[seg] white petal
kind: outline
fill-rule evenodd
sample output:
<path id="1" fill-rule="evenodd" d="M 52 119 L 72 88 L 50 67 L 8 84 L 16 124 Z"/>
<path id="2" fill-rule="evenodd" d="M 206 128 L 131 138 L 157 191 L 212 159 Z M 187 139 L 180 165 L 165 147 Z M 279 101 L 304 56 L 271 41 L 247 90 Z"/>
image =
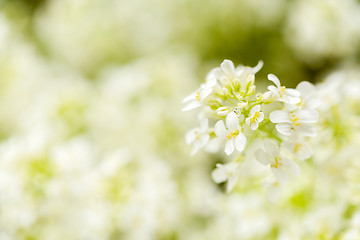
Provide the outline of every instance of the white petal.
<path id="1" fill-rule="evenodd" d="M 262 112 L 260 112 L 260 117 L 258 118 L 258 122 L 262 122 L 264 119 L 264 113 Z"/>
<path id="2" fill-rule="evenodd" d="M 272 93 L 274 95 L 279 96 L 279 93 L 278 88 L 272 85 L 270 85 L 270 87 L 269 85 L 267 89 L 271 92 L 269 93 Z M 267 92 L 263 94 L 267 94 L 270 92 Z M 271 96 L 267 97 L 270 98 L 270 97 Z"/>
<path id="3" fill-rule="evenodd" d="M 260 105 L 257 105 L 255 106 L 251 109 L 250 114 L 252 116 L 254 116 L 255 113 L 261 110 L 259 109 L 261 108 Z"/>
<path id="4" fill-rule="evenodd" d="M 211 137 L 207 134 L 203 135 L 202 135 L 199 140 L 200 146 L 200 148 L 204 147 L 208 142 L 210 138 Z"/>
<path id="5" fill-rule="evenodd" d="M 235 68 L 233 62 L 229 60 L 224 60 L 221 64 L 220 66 L 221 68 L 227 76 L 232 77 L 232 78 L 235 77 Z"/>
<path id="6" fill-rule="evenodd" d="M 317 111 L 315 110 L 300 110 L 294 113 L 297 117 L 298 115 L 299 121 L 306 123 L 316 123 L 318 120 L 319 115 Z"/>
<path id="7" fill-rule="evenodd" d="M 294 97 L 289 95 L 285 95 L 281 101 L 285 102 L 283 103 L 293 104 L 297 104 L 301 101 L 300 97 Z"/>
<path id="8" fill-rule="evenodd" d="M 211 175 L 212 175 L 213 180 L 217 183 L 225 182 L 228 178 L 227 172 L 225 168 L 224 168 L 222 164 L 217 164 L 217 168 L 213 170 Z"/>
<path id="9" fill-rule="evenodd" d="M 275 176 L 275 177 L 279 183 L 283 184 L 288 182 L 289 180 L 289 175 L 283 170 L 279 168 L 271 167 L 272 170 Z"/>
<path id="10" fill-rule="evenodd" d="M 220 137 L 221 138 L 226 138 L 226 137 L 228 134 L 228 132 L 225 127 L 223 120 L 219 120 L 215 125 L 215 132 L 216 136 Z"/>
<path id="11" fill-rule="evenodd" d="M 184 111 L 188 111 L 199 107 L 203 105 L 199 102 L 200 101 L 194 100 L 190 102 L 181 110 Z"/>
<path id="12" fill-rule="evenodd" d="M 288 112 L 284 110 L 276 110 L 272 112 L 271 111 L 269 118 L 270 116 L 270 121 L 274 123 L 280 123 L 284 122 L 291 123 L 289 116 L 289 112 Z"/>
<path id="13" fill-rule="evenodd" d="M 296 151 L 295 154 L 297 158 L 297 159 L 302 160 L 302 161 L 307 159 L 311 157 L 313 153 L 311 148 L 309 144 L 305 142 L 303 142 L 302 144 L 301 142 L 301 146 L 297 149 L 297 153 Z"/>
<path id="14" fill-rule="evenodd" d="M 256 72 L 260 71 L 263 66 L 263 62 L 261 59 L 256 66 L 252 68 L 252 70 L 253 74 L 258 73 Z"/>
<path id="15" fill-rule="evenodd" d="M 245 121 L 247 125 L 250 125 L 251 121 L 250 122 L 251 117 L 248 117 L 248 119 L 247 117 Z"/>
<path id="16" fill-rule="evenodd" d="M 241 152 L 245 149 L 246 143 L 246 138 L 244 134 L 240 132 L 238 136 L 236 136 L 234 140 L 234 144 L 236 148 L 239 152 Z"/>
<path id="17" fill-rule="evenodd" d="M 298 128 L 298 133 L 304 136 L 313 137 L 317 136 L 316 135 L 316 127 L 314 125 L 308 124 L 301 124 Z"/>
<path id="18" fill-rule="evenodd" d="M 301 94 L 297 90 L 289 88 L 287 88 L 286 87 L 285 92 L 288 96 L 295 97 L 300 97 Z"/>
<path id="19" fill-rule="evenodd" d="M 273 82 L 274 82 L 275 85 L 279 88 L 281 87 L 280 80 L 273 74 L 268 74 L 268 79 Z"/>
<path id="20" fill-rule="evenodd" d="M 267 155 L 263 149 L 257 149 L 255 153 L 255 156 L 256 158 L 261 164 L 266 165 L 270 163 L 270 162 Z"/>
<path id="21" fill-rule="evenodd" d="M 311 83 L 306 81 L 302 81 L 297 85 L 296 90 L 300 92 L 302 97 L 305 98 L 309 97 L 315 94 L 316 90 L 316 87 Z"/>
<path id="22" fill-rule="evenodd" d="M 294 111 L 299 107 L 295 104 L 293 104 L 285 103 L 285 106 L 288 111 Z"/>
<path id="23" fill-rule="evenodd" d="M 203 86 L 205 87 L 201 90 L 200 94 L 201 98 L 201 101 L 205 99 L 209 94 L 210 96 L 210 92 L 211 93 L 213 89 L 209 87 Z"/>
<path id="24" fill-rule="evenodd" d="M 201 143 L 199 141 L 195 141 L 193 145 L 192 151 L 190 152 L 190 156 L 194 156 L 201 148 Z"/>
<path id="25" fill-rule="evenodd" d="M 189 144 L 190 144 L 195 141 L 196 137 L 196 136 L 195 132 L 199 130 L 198 128 L 194 129 L 193 129 L 186 133 L 185 138 L 186 143 Z"/>
<path id="26" fill-rule="evenodd" d="M 231 191 L 234 187 L 236 185 L 238 178 L 238 174 L 236 170 L 234 173 L 233 171 L 233 176 L 229 177 L 227 184 L 226 191 L 227 193 L 231 192 Z"/>
<path id="27" fill-rule="evenodd" d="M 228 155 L 232 154 L 234 150 L 234 143 L 233 138 L 230 139 L 226 141 L 225 149 L 225 153 Z"/>
<path id="28" fill-rule="evenodd" d="M 229 131 L 233 132 L 240 129 L 239 122 L 239 120 L 237 114 L 233 112 L 230 112 L 226 118 L 226 125 Z"/>
<path id="29" fill-rule="evenodd" d="M 301 171 L 300 167 L 293 161 L 287 158 L 283 157 L 282 160 L 282 166 L 290 173 L 295 176 L 296 176 L 300 175 Z"/>
<path id="30" fill-rule="evenodd" d="M 280 151 L 279 148 L 273 141 L 266 139 L 264 142 L 265 149 L 268 154 L 273 158 L 274 158 L 280 155 Z"/>
<path id="31" fill-rule="evenodd" d="M 289 123 L 279 123 L 275 126 L 278 132 L 284 135 L 289 136 L 292 134 L 291 128 L 291 124 Z"/>
<path id="32" fill-rule="evenodd" d="M 257 122 L 255 122 L 251 124 L 251 129 L 255 131 L 258 127 L 259 125 L 259 123 Z"/>
<path id="33" fill-rule="evenodd" d="M 186 97 L 184 98 L 182 102 L 184 103 L 188 102 L 192 100 L 195 100 L 196 98 L 197 92 L 194 92 L 192 93 Z"/>

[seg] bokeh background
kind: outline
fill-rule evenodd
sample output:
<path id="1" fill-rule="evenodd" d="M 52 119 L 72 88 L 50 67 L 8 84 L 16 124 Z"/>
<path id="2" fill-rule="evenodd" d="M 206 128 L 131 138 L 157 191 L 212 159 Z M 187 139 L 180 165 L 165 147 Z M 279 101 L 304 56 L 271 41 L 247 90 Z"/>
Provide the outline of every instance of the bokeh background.
<path id="1" fill-rule="evenodd" d="M 360 120 L 360 2 L 353 0 L 230 0 L 224 1 L 204 0 L 0 0 L 0 240 L 80 239 L 87 240 L 114 239 L 204 240 L 219 239 L 360 239 Z M 255 66 L 259 60 L 264 60 L 264 67 L 257 75 L 257 84 L 260 89 L 268 84 L 266 78 L 268 73 L 276 74 L 285 86 L 294 87 L 301 81 L 308 81 L 318 84 L 324 103 L 320 110 L 319 136 L 313 141 L 314 157 L 301 165 L 303 175 L 292 182 L 280 200 L 274 204 L 269 203 L 261 184 L 261 172 L 250 168 L 244 171 L 234 191 L 226 195 L 223 185 L 216 185 L 210 177 L 216 163 L 227 161 L 222 154 L 213 155 L 200 153 L 193 157 L 189 157 L 190 147 L 185 145 L 184 134 L 196 124 L 196 114 L 192 112 L 181 112 L 183 98 L 197 88 L 211 68 L 217 67 L 225 59 L 233 60 L 235 64 Z"/>

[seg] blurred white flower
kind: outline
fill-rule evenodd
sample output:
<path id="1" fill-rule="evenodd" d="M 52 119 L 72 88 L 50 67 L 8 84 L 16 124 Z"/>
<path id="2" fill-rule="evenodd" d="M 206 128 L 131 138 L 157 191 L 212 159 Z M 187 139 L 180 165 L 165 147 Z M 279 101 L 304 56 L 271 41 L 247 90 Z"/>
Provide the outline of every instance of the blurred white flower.
<path id="1" fill-rule="evenodd" d="M 239 175 L 239 171 L 240 163 L 234 161 L 226 164 L 216 164 L 216 169 L 213 170 L 212 175 L 213 180 L 217 183 L 221 183 L 227 181 L 226 191 L 229 192 L 231 191 L 237 182 Z"/>
<path id="2" fill-rule="evenodd" d="M 283 157 L 280 153 L 280 149 L 276 144 L 269 140 L 264 140 L 265 151 L 262 149 L 258 149 L 255 153 L 256 159 L 261 163 L 265 165 L 270 165 L 271 169 L 275 176 L 278 182 L 281 184 L 287 183 L 289 180 L 289 173 L 297 177 L 300 173 L 300 169 L 298 165 L 293 161 L 286 157 Z"/>
<path id="3" fill-rule="evenodd" d="M 187 144 L 192 144 L 193 146 L 192 150 L 190 154 L 192 156 L 196 154 L 200 149 L 206 145 L 210 138 L 209 134 L 207 133 L 208 129 L 208 119 L 204 118 L 200 123 L 200 127 L 192 129 L 186 134 L 185 139 Z"/>
<path id="4" fill-rule="evenodd" d="M 308 142 L 307 142 L 303 140 L 299 137 L 295 135 L 292 135 L 288 140 L 281 143 L 281 147 L 287 150 L 291 153 L 294 154 L 297 159 L 302 161 L 307 159 L 311 157 L 313 153 L 313 152 Z"/>

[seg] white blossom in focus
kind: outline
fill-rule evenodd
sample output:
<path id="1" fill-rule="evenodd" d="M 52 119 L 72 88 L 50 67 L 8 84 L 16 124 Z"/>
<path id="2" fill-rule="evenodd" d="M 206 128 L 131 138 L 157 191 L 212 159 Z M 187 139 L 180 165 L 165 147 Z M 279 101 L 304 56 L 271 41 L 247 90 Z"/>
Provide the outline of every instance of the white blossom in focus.
<path id="1" fill-rule="evenodd" d="M 296 104 L 300 102 L 300 93 L 296 90 L 288 88 L 284 87 L 286 86 L 281 86 L 280 81 L 276 76 L 272 74 L 268 74 L 268 79 L 273 82 L 276 86 L 276 87 L 272 85 L 268 86 L 268 90 L 272 92 L 273 95 L 277 97 L 277 100 L 282 102 L 292 104 Z"/>
<path id="2" fill-rule="evenodd" d="M 236 113 L 232 112 L 231 111 L 226 118 L 226 124 L 227 128 L 226 128 L 223 120 L 219 120 L 215 125 L 215 133 L 217 137 L 221 140 L 226 140 L 225 153 L 228 155 L 232 154 L 235 148 L 240 152 L 244 150 L 246 143 L 246 139 L 245 135 L 241 132 L 241 128 L 239 124 L 239 119 Z"/>
<path id="3" fill-rule="evenodd" d="M 264 113 L 260 111 L 260 105 L 257 105 L 253 107 L 250 112 L 250 116 L 247 118 L 246 119 L 246 124 L 250 126 L 252 130 L 256 130 L 258 128 L 260 121 L 261 123 L 264 119 Z"/>
<path id="4" fill-rule="evenodd" d="M 318 120 L 318 112 L 314 110 L 298 110 L 294 112 L 290 112 L 285 110 L 276 110 L 270 113 L 270 121 L 276 123 L 276 128 L 279 133 L 289 136 L 295 132 L 300 134 L 304 136 L 312 137 L 316 136 L 316 127 L 311 123 L 316 123 Z"/>

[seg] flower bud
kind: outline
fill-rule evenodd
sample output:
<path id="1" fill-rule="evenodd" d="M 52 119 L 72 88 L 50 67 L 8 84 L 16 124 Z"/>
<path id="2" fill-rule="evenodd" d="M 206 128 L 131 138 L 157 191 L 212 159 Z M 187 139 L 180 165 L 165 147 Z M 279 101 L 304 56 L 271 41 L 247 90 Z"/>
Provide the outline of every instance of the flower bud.
<path id="1" fill-rule="evenodd" d="M 227 115 L 229 112 L 229 108 L 227 107 L 219 107 L 217 110 L 217 114 L 220 116 L 227 116 Z"/>

